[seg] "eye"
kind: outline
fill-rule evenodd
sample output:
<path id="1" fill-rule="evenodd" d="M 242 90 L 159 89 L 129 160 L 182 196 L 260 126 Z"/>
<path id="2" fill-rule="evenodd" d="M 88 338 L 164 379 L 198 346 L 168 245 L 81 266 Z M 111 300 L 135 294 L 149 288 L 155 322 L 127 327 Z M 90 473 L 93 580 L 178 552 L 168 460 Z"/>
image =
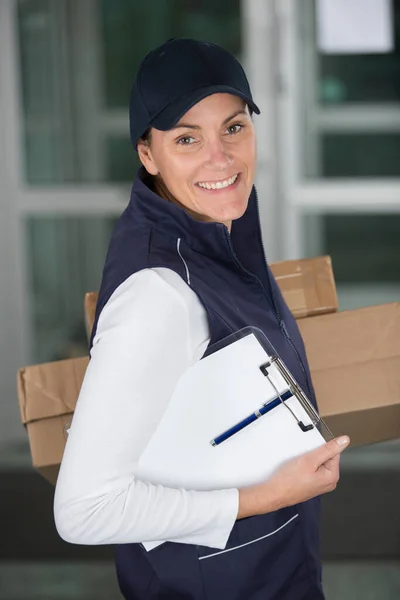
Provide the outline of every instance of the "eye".
<path id="1" fill-rule="evenodd" d="M 183 136 L 177 140 L 177 144 L 184 145 L 190 145 L 195 141 L 193 137 L 191 136 Z"/>
<path id="2" fill-rule="evenodd" d="M 244 126 L 242 124 L 238 123 L 237 123 L 229 126 L 228 126 L 227 130 L 228 134 L 233 135 L 237 134 L 238 133 L 242 130 Z"/>

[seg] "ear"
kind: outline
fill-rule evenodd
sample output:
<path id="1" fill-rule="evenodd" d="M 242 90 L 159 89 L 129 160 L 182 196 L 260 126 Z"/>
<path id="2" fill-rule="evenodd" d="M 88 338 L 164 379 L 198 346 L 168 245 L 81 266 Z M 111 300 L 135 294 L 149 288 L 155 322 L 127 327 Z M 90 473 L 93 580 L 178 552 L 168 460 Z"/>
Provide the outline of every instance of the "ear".
<path id="1" fill-rule="evenodd" d="M 138 154 L 141 162 L 149 174 L 156 176 L 159 172 L 154 160 L 149 143 L 139 140 L 137 147 Z"/>

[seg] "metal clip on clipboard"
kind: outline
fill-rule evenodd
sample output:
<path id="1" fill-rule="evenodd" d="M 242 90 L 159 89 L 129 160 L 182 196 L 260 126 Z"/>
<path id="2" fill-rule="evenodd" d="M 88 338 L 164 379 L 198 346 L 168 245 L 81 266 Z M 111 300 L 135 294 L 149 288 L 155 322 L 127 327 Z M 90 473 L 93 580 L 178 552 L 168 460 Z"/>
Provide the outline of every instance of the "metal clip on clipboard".
<path id="1" fill-rule="evenodd" d="M 319 431 L 323 438 L 327 441 L 334 438 L 334 436 L 328 427 L 297 383 L 280 358 L 275 356 L 271 356 L 269 361 L 260 366 L 260 370 L 267 378 L 281 402 L 290 412 L 297 422 L 300 428 L 304 433 L 315 428 Z M 275 365 L 282 377 L 285 381 L 292 396 L 294 395 L 311 420 L 311 424 L 306 425 L 298 418 L 294 412 L 288 405 L 285 400 L 284 394 L 280 394 L 269 374 L 268 369 L 271 365 Z"/>
<path id="2" fill-rule="evenodd" d="M 335 438 L 332 433 L 286 367 L 282 360 L 277 356 L 270 354 L 269 360 L 260 366 L 260 370 L 268 380 L 276 395 L 276 397 L 266 402 L 257 410 L 210 441 L 212 446 L 217 446 L 255 421 L 281 404 L 288 410 L 297 423 L 302 432 L 306 433 L 315 429 L 319 432 L 325 441 Z M 303 420 L 298 417 L 293 410 L 287 403 L 288 399 L 295 397 L 312 423 L 304 424 Z M 287 390 L 280 392 L 271 377 L 269 370 L 276 368 L 287 385 Z"/>

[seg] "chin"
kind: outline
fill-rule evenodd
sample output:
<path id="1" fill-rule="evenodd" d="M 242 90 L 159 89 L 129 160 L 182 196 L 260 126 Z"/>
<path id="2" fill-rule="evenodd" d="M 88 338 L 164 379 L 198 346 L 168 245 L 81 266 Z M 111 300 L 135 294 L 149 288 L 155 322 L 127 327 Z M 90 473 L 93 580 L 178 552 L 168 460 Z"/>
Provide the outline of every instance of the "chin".
<path id="1" fill-rule="evenodd" d="M 229 220 L 232 221 L 238 219 L 242 217 L 246 211 L 248 206 L 248 198 L 247 198 L 238 205 L 234 207 L 231 211 L 227 211 L 225 216 L 224 214 L 224 216 L 225 220 Z"/>

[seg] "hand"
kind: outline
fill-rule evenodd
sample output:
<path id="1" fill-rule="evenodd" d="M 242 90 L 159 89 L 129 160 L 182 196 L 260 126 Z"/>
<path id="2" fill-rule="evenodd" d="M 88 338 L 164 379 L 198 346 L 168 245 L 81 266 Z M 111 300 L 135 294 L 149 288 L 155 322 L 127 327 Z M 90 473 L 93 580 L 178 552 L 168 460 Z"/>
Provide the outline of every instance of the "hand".
<path id="1" fill-rule="evenodd" d="M 347 435 L 333 440 L 314 450 L 286 462 L 264 483 L 239 490 L 239 506 L 238 519 L 258 514 L 262 514 L 303 502 L 316 496 L 335 490 L 339 477 L 339 470 L 340 454 L 348 445 L 350 441 Z"/>

